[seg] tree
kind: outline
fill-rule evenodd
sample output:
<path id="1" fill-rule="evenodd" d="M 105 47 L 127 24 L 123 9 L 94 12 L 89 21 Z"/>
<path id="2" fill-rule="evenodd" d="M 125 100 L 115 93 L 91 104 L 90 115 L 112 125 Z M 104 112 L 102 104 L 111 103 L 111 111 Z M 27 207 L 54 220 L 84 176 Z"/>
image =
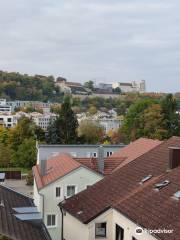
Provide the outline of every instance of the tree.
<path id="1" fill-rule="evenodd" d="M 19 121 L 15 128 L 10 129 L 9 138 L 9 143 L 11 144 L 11 148 L 15 151 L 24 140 L 25 139 L 31 138 L 36 139 L 42 141 L 44 140 L 45 136 L 44 137 L 44 132 L 40 127 L 36 126 L 34 122 L 32 122 L 29 118 L 25 117 L 22 117 Z"/>
<path id="2" fill-rule="evenodd" d="M 97 123 L 84 120 L 86 121 L 82 121 L 78 129 L 78 133 L 79 137 L 83 138 L 85 142 L 85 143 L 90 144 L 96 144 L 102 141 L 105 134 L 103 127 Z"/>
<path id="3" fill-rule="evenodd" d="M 107 135 L 109 137 L 111 145 L 112 144 L 118 144 L 124 142 L 123 136 L 121 132 L 120 133 L 120 129 L 116 130 L 117 131 L 110 130 Z"/>
<path id="4" fill-rule="evenodd" d="M 76 143 L 77 139 L 77 134 L 78 122 L 76 116 L 73 111 L 71 107 L 71 101 L 69 96 L 64 97 L 64 101 L 61 107 L 61 109 L 57 118 L 54 122 L 48 129 L 47 138 L 47 142 L 50 143 L 70 144 Z"/>
<path id="5" fill-rule="evenodd" d="M 0 128 L 0 143 L 7 144 L 9 136 L 9 130 L 7 128 L 1 127 Z"/>
<path id="6" fill-rule="evenodd" d="M 167 131 L 167 138 L 168 138 L 174 135 L 179 136 L 180 136 L 180 116 L 177 112 L 178 108 L 176 100 L 172 94 L 168 94 L 161 102 L 161 105 L 164 123 L 164 127 Z"/>
<path id="7" fill-rule="evenodd" d="M 36 162 L 36 141 L 32 138 L 28 138 L 30 139 L 24 139 L 22 143 L 17 147 L 17 150 L 12 152 L 11 160 L 14 166 L 18 167 L 31 168 L 32 168 L 33 164 L 34 166 Z"/>
<path id="8" fill-rule="evenodd" d="M 91 79 L 90 81 L 88 81 L 84 83 L 84 87 L 88 88 L 93 91 L 94 89 L 94 83 Z"/>
<path id="9" fill-rule="evenodd" d="M 164 127 L 163 121 L 163 116 L 161 106 L 158 104 L 154 104 L 145 109 L 143 114 L 141 115 L 141 119 L 143 131 L 143 137 L 147 137 L 153 139 L 157 139 L 162 140 L 166 138 L 167 136 L 167 131 Z"/>
<path id="10" fill-rule="evenodd" d="M 142 115 L 144 114 L 145 109 L 146 109 L 154 104 L 154 100 L 144 99 L 143 100 L 139 100 L 137 101 L 130 107 L 128 112 L 125 118 L 124 123 L 122 129 L 123 135 L 124 133 L 126 137 L 126 141 L 129 142 L 134 140 L 138 138 L 143 136 L 144 132 L 144 127 L 142 119 Z"/>
<path id="11" fill-rule="evenodd" d="M 92 105 L 91 107 L 90 105 L 90 109 L 89 107 L 88 112 L 92 115 L 96 114 L 97 112 L 97 108 L 96 107 Z"/>
<path id="12" fill-rule="evenodd" d="M 10 154 L 10 150 L 9 145 L 6 145 L 2 143 L 0 143 L 0 167 L 9 167 L 10 165 L 10 158 L 11 160 L 10 156 L 11 158 Z"/>
<path id="13" fill-rule="evenodd" d="M 23 117 L 22 117 L 14 128 L 10 129 L 9 135 L 9 139 L 8 141 L 10 150 L 11 158 L 11 163 L 13 166 L 20 167 L 32 168 L 36 161 L 36 140 L 40 140 L 43 141 L 44 139 L 44 131 L 37 126 L 29 118 Z"/>

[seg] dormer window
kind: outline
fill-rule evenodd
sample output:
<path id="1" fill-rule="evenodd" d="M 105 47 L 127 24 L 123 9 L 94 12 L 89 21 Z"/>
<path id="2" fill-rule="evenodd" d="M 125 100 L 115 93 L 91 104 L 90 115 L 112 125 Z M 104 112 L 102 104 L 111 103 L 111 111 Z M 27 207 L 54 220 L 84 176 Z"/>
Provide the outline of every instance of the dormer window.
<path id="1" fill-rule="evenodd" d="M 173 196 L 173 198 L 178 199 L 176 200 L 180 200 L 180 190 L 176 192 Z"/>
<path id="2" fill-rule="evenodd" d="M 152 178 L 152 175 L 148 175 L 144 177 L 140 182 L 140 184 L 142 184 Z"/>
<path id="3" fill-rule="evenodd" d="M 171 182 L 169 180 L 165 180 L 165 181 L 155 184 L 154 187 L 155 190 L 160 190 L 169 184 Z"/>

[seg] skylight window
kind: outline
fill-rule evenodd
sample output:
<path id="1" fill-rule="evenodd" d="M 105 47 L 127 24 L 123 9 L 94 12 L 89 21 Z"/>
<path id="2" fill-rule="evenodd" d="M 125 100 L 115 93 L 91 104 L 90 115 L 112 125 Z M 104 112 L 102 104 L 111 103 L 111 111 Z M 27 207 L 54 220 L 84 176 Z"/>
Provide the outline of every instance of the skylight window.
<path id="1" fill-rule="evenodd" d="M 140 184 L 142 184 L 152 178 L 152 175 L 148 175 L 146 176 L 141 180 Z"/>
<path id="2" fill-rule="evenodd" d="M 154 189 L 159 190 L 168 185 L 170 182 L 169 180 L 165 180 L 165 181 L 155 184 Z"/>
<path id="3" fill-rule="evenodd" d="M 175 199 L 180 200 L 180 190 L 176 192 L 173 196 Z"/>

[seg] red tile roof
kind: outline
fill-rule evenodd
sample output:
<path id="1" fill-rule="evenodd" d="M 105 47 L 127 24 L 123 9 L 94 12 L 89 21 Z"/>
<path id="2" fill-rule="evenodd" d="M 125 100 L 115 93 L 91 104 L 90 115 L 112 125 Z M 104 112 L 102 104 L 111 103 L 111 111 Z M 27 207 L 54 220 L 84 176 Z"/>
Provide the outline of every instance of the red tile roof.
<path id="1" fill-rule="evenodd" d="M 125 156 L 124 158 L 120 157 L 107 157 L 109 158 L 105 158 L 104 167 L 104 175 L 108 175 L 112 173 L 114 169 L 115 169 L 125 160 Z M 98 169 L 98 159 L 96 158 L 75 158 L 76 162 L 77 161 L 83 165 L 99 173 L 100 173 Z"/>
<path id="2" fill-rule="evenodd" d="M 40 172 L 39 165 L 34 166 L 33 169 L 34 174 L 36 182 L 38 189 L 40 189 L 47 185 L 63 176 L 72 171 L 82 166 L 79 162 L 75 161 L 70 155 L 66 154 L 61 154 L 57 156 L 52 158 L 47 161 L 47 172 L 48 172 L 45 176 L 41 176 Z"/>
<path id="3" fill-rule="evenodd" d="M 122 148 L 109 157 L 105 159 L 104 171 L 104 175 L 108 175 L 110 174 L 117 169 L 121 167 L 134 160 L 145 153 L 149 151 L 158 145 L 162 143 L 161 141 L 143 138 L 141 138 Z M 98 172 L 98 163 L 96 158 L 75 158 L 77 161 L 86 166 Z"/>
<path id="4" fill-rule="evenodd" d="M 36 183 L 39 190 L 40 189 L 52 182 L 65 175 L 75 169 L 81 166 L 84 166 L 98 173 L 100 173 L 98 169 L 98 160 L 94 158 L 74 158 L 74 159 L 68 154 L 60 154 L 57 156 L 52 158 L 47 161 L 47 169 L 51 169 L 46 175 L 42 177 L 39 170 L 39 166 L 37 165 L 33 167 L 33 171 L 35 176 Z M 141 138 L 141 139 L 135 141 L 129 145 L 125 147 L 111 156 L 105 159 L 104 174 L 104 175 L 108 175 L 118 168 L 123 166 L 151 149 L 161 143 L 160 141 L 156 141 L 154 140 Z"/>
<path id="5" fill-rule="evenodd" d="M 154 140 L 145 138 L 141 138 L 137 140 L 136 140 L 120 150 L 114 153 L 111 157 L 117 157 L 126 158 L 126 160 L 119 166 L 121 167 L 128 163 L 144 154 L 152 149 L 162 143 L 162 142 L 158 140 Z"/>
<path id="6" fill-rule="evenodd" d="M 136 161 L 132 161 L 121 168 L 118 169 L 113 173 L 91 187 L 60 204 L 68 212 L 85 224 L 92 220 L 108 208 L 113 208 L 122 213 L 134 222 L 143 227 L 150 229 L 172 229 L 174 230 L 173 234 L 156 234 L 160 239 L 167 240 L 171 239 L 176 240 L 180 240 L 180 201 L 172 200 L 172 195 L 180 189 L 180 166 L 170 171 L 167 171 L 169 156 L 169 147 L 180 147 L 180 138 L 174 137 L 162 143 L 146 153 L 137 158 Z M 153 189 L 154 184 L 166 179 L 171 181 L 169 185 L 162 189 L 158 192 Z M 153 175 L 152 179 L 141 185 L 139 183 L 143 178 L 149 174 Z M 77 212 L 83 212 L 80 214 Z"/>

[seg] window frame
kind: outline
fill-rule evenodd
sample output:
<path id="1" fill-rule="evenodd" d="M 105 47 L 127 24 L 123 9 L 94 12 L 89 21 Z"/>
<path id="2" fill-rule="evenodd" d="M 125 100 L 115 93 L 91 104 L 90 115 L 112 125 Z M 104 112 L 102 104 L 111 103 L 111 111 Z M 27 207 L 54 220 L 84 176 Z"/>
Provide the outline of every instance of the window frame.
<path id="1" fill-rule="evenodd" d="M 66 186 L 66 198 L 69 198 L 75 195 L 76 193 L 77 195 L 77 185 L 73 184 L 69 184 L 67 185 Z M 68 191 L 68 189 L 67 191 L 68 187 L 75 187 L 75 191 L 74 195 L 68 196 L 68 193 L 67 195 Z"/>
<path id="2" fill-rule="evenodd" d="M 97 152 L 93 152 L 93 157 L 96 158 L 97 158 Z"/>
<path id="3" fill-rule="evenodd" d="M 113 151 L 107 151 L 106 154 L 107 157 L 110 157 L 113 153 Z"/>
<path id="4" fill-rule="evenodd" d="M 57 214 L 53 213 L 47 213 L 46 216 L 46 227 L 49 228 L 56 228 L 57 226 L 58 218 Z M 55 216 L 55 225 L 48 225 L 48 216 L 52 216 L 50 217 Z M 51 217 L 51 221 L 52 223 L 52 219 Z"/>
<path id="5" fill-rule="evenodd" d="M 95 225 L 95 236 L 96 240 L 98 238 L 107 238 L 107 222 L 96 222 Z M 101 235 L 97 234 L 97 229 L 96 225 L 99 224 L 105 224 L 105 235 Z M 101 228 L 102 228 L 102 227 L 101 226 Z"/>
<path id="6" fill-rule="evenodd" d="M 55 191 L 54 189 L 55 194 L 55 198 L 58 199 L 64 198 L 63 197 L 63 190 L 61 186 L 55 186 Z M 56 195 L 57 191 L 57 188 L 60 188 L 60 196 L 58 196 Z"/>

